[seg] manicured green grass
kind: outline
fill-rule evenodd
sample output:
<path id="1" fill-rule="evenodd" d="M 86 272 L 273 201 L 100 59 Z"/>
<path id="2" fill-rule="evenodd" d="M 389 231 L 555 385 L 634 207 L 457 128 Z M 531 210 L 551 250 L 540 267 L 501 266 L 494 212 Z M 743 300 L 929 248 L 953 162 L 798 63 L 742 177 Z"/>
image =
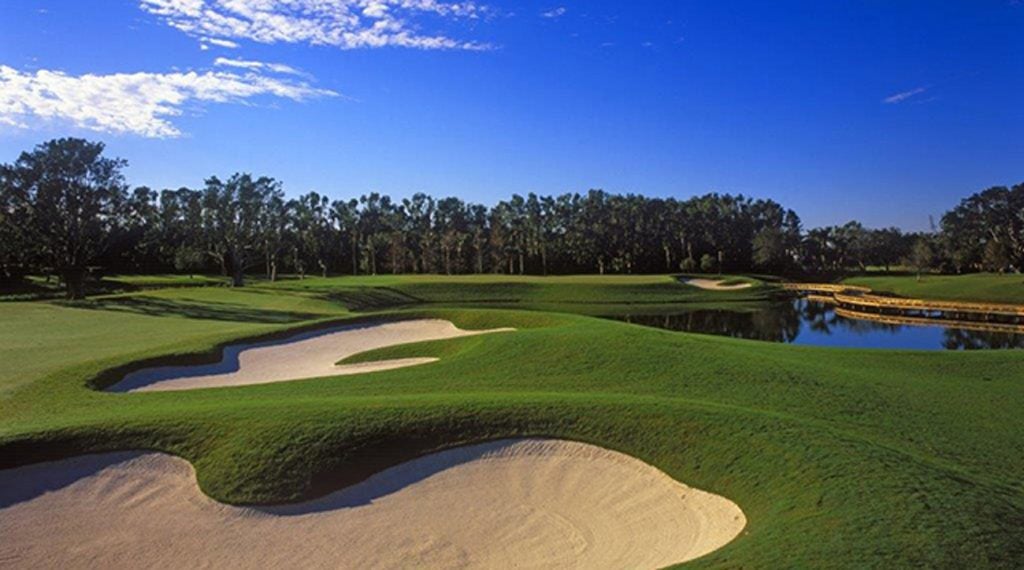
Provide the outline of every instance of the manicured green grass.
<path id="1" fill-rule="evenodd" d="M 202 275 L 153 274 L 149 275 L 118 275 L 108 276 L 103 280 L 132 287 L 142 287 L 146 288 L 167 287 L 225 286 L 230 285 L 230 278 L 217 275 Z"/>
<path id="2" fill-rule="evenodd" d="M 923 275 L 919 282 L 915 275 L 897 275 L 863 276 L 846 279 L 844 283 L 869 287 L 876 291 L 892 293 L 907 297 L 945 300 L 1024 304 L 1024 275 L 1016 274 L 1003 274 L 979 273 L 960 275 Z"/>
<path id="3" fill-rule="evenodd" d="M 176 287 L 228 286 L 231 282 L 228 277 L 200 275 L 113 275 L 101 279 L 91 278 L 86 281 L 86 293 L 91 296 L 149 289 Z M 17 301 L 26 301 L 64 298 L 67 290 L 56 276 L 47 277 L 35 275 L 26 277 L 22 281 L 0 287 L 0 302 Z"/>
<path id="4" fill-rule="evenodd" d="M 323 491 L 390 452 L 394 460 L 441 446 L 506 436 L 539 435 L 576 439 L 620 450 L 652 463 L 683 482 L 732 498 L 744 510 L 750 525 L 732 544 L 692 564 L 697 567 L 1019 567 L 1024 559 L 1024 429 L 1024 354 L 1014 351 L 961 353 L 823 349 L 682 334 L 571 314 L 582 307 L 638 305 L 749 298 L 745 294 L 690 291 L 665 278 L 515 278 L 378 278 L 291 281 L 247 289 L 179 289 L 99 299 L 91 309 L 47 303 L 0 304 L 0 385 L 9 387 L 0 404 L 0 461 L 7 465 L 86 451 L 141 448 L 174 452 L 194 462 L 203 491 L 229 503 L 286 501 Z M 352 360 L 437 355 L 438 363 L 381 373 L 244 387 L 161 393 L 107 394 L 85 387 L 106 369 L 143 358 L 208 351 L 227 340 L 353 315 L 337 304 L 346 295 L 377 300 L 380 317 L 445 317 L 468 329 L 512 325 L 518 332 L 399 346 L 356 356 Z M 166 314 L 132 308 L 153 299 L 169 303 Z M 475 307 L 449 307 L 462 291 Z M 495 306 L 548 307 L 547 311 L 480 308 Z"/>
<path id="5" fill-rule="evenodd" d="M 383 303 L 370 304 L 375 307 L 422 303 L 484 307 L 553 308 L 560 305 L 573 313 L 576 305 L 625 305 L 736 302 L 764 300 L 777 289 L 753 279 L 743 279 L 756 286 L 740 291 L 709 291 L 682 284 L 676 276 L 553 276 L 549 277 L 481 275 L 461 276 L 392 276 L 315 278 L 283 281 L 264 286 L 275 289 L 328 292 L 343 302 L 359 304 L 359 295 L 388 293 L 391 297 Z"/>

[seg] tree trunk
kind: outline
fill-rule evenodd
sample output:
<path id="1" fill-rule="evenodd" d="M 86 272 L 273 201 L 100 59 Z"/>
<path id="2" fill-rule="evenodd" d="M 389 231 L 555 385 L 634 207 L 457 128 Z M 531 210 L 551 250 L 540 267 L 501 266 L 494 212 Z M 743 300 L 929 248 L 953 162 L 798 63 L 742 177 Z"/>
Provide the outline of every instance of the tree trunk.
<path id="1" fill-rule="evenodd" d="M 352 251 L 352 272 L 353 276 L 358 275 L 358 242 L 357 235 L 353 234 L 351 235 Z"/>
<path id="2" fill-rule="evenodd" d="M 63 276 L 66 288 L 66 298 L 69 300 L 76 300 L 85 298 L 85 290 L 84 285 L 85 271 L 79 268 L 72 268 L 64 269 Z"/>

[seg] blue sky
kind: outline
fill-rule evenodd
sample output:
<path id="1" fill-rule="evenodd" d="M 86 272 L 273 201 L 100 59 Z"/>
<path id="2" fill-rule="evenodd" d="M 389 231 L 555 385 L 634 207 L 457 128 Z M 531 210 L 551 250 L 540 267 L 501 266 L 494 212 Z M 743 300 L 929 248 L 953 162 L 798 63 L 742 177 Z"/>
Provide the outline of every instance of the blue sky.
<path id="1" fill-rule="evenodd" d="M 266 0 L 13 0 L 0 6 L 0 161 L 13 161 L 19 152 L 49 138 L 71 135 L 106 141 L 110 153 L 130 160 L 129 182 L 156 187 L 200 186 L 204 177 L 246 171 L 278 177 L 290 195 L 312 190 L 343 198 L 374 190 L 400 197 L 419 191 L 488 203 L 519 192 L 558 193 L 593 188 L 682 198 L 715 190 L 771 198 L 799 211 L 807 227 L 859 219 L 872 226 L 896 225 L 916 231 L 976 189 L 1024 181 L 1024 2 L 1009 0 L 718 1 L 544 2 L 417 0 L 331 0 L 330 12 L 312 12 L 313 0 L 289 0 L 278 5 Z"/>

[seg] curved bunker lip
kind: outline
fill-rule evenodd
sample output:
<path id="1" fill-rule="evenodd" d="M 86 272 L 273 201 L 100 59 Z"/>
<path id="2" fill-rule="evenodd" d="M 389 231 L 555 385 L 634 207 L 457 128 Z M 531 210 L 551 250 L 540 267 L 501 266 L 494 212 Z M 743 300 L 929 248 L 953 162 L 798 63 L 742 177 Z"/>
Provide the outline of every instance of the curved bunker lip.
<path id="1" fill-rule="evenodd" d="M 732 291 L 746 289 L 752 287 L 752 284 L 748 282 L 728 285 L 724 284 L 722 279 L 690 278 L 684 278 L 680 281 L 684 284 L 694 286 L 701 289 L 717 291 Z"/>
<path id="2" fill-rule="evenodd" d="M 406 320 L 349 324 L 302 332 L 284 338 L 230 344 L 223 347 L 220 360 L 214 363 L 148 367 L 129 372 L 122 379 L 105 390 L 113 392 L 165 391 L 258 384 L 381 371 L 434 362 L 437 358 L 409 358 L 365 363 L 336 365 L 338 361 L 366 351 L 397 345 L 511 331 L 516 329 L 504 328 L 477 331 L 460 329 L 448 321 L 437 319 Z"/>
<path id="3" fill-rule="evenodd" d="M 85 560 L 104 567 L 178 566 L 184 562 L 217 566 L 445 567 L 658 568 L 691 560 L 719 549 L 737 537 L 747 523 L 741 509 L 726 498 L 688 487 L 636 458 L 596 446 L 566 440 L 529 438 L 499 440 L 441 451 L 389 468 L 358 484 L 308 502 L 266 507 L 235 507 L 216 502 L 200 493 L 191 463 L 166 454 L 134 452 L 86 456 L 0 471 L 0 533 L 15 562 L 28 566 L 62 566 Z"/>

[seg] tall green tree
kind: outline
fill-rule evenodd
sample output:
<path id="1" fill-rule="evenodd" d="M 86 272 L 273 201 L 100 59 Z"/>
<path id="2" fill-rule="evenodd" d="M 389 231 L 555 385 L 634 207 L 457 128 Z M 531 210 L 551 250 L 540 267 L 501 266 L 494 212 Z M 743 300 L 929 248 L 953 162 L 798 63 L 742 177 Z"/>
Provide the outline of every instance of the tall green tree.
<path id="1" fill-rule="evenodd" d="M 993 187 L 965 198 L 952 210 L 943 216 L 941 224 L 949 252 L 957 261 L 957 266 L 970 265 L 977 267 L 982 266 L 986 250 L 990 252 L 1001 251 L 1010 264 L 1018 268 L 1024 267 L 1024 183 L 1011 187 Z M 993 241 L 996 245 L 989 246 Z"/>
<path id="2" fill-rule="evenodd" d="M 361 239 L 358 209 L 358 202 L 355 198 L 348 200 L 335 200 L 331 204 L 330 218 L 335 229 L 335 234 L 338 238 L 338 246 L 339 252 L 348 252 L 349 260 L 352 274 L 357 275 L 360 262 L 359 255 L 359 244 Z"/>
<path id="3" fill-rule="evenodd" d="M 787 250 L 783 231 L 777 227 L 765 226 L 754 236 L 753 245 L 753 260 L 755 267 L 763 271 L 772 272 L 778 271 L 784 267 L 786 263 Z"/>
<path id="4" fill-rule="evenodd" d="M 265 243 L 265 229 L 267 222 L 268 205 L 272 198 L 282 194 L 280 183 L 269 177 L 254 178 L 251 174 L 236 173 L 224 182 L 216 177 L 207 178 L 203 196 L 203 222 L 208 254 L 219 262 L 224 270 L 232 277 L 232 286 L 243 287 L 245 271 L 265 261 L 260 253 Z"/>
<path id="5" fill-rule="evenodd" d="M 123 159 L 103 157 L 104 144 L 73 138 L 63 138 L 40 144 L 33 151 L 23 153 L 13 165 L 4 167 L 3 185 L 9 211 L 18 214 L 16 222 L 25 228 L 21 245 L 30 248 L 43 267 L 60 275 L 66 285 L 66 296 L 70 299 L 82 298 L 85 293 L 85 279 L 90 265 L 106 250 L 115 234 L 127 193 L 127 189 L 122 172 L 127 163 Z"/>
<path id="6" fill-rule="evenodd" d="M 292 246 L 294 264 L 301 277 L 305 276 L 306 268 L 315 266 L 323 277 L 327 277 L 330 252 L 334 241 L 330 219 L 330 202 L 328 198 L 315 192 L 309 192 L 288 203 L 292 220 L 293 242 Z"/>
<path id="7" fill-rule="evenodd" d="M 27 218 L 28 214 L 26 210 L 27 204 L 20 203 L 15 198 L 13 187 L 10 182 L 11 168 L 7 165 L 0 165 L 0 284 L 8 284 L 20 281 L 30 269 L 32 258 L 32 252 L 27 243 L 23 221 Z"/>
<path id="8" fill-rule="evenodd" d="M 926 234 L 920 234 L 917 238 L 912 248 L 909 261 L 916 271 L 916 278 L 919 282 L 922 277 L 923 273 L 930 271 L 934 266 L 936 257 L 936 253 L 933 241 L 933 236 Z"/>
<path id="9" fill-rule="evenodd" d="M 449 275 L 462 272 L 463 252 L 466 241 L 470 236 L 464 201 L 458 198 L 448 197 L 437 202 L 435 222 L 436 232 L 439 236 L 439 243 L 444 272 Z"/>

